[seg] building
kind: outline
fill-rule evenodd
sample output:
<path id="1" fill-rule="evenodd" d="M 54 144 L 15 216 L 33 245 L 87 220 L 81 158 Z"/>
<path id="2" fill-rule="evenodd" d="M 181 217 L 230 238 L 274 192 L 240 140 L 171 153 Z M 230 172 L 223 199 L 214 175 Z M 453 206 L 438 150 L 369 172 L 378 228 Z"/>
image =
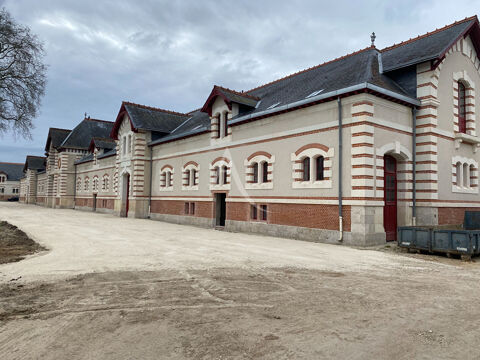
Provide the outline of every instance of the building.
<path id="1" fill-rule="evenodd" d="M 121 216 L 145 218 L 239 231 L 262 233 L 315 241 L 361 245 L 377 244 L 395 239 L 397 227 L 403 225 L 441 225 L 462 223 L 465 210 L 480 208 L 478 185 L 479 138 L 476 132 L 476 105 L 480 100 L 476 87 L 480 82 L 480 29 L 478 19 L 474 16 L 384 49 L 372 46 L 247 91 L 237 91 L 218 86 L 213 87 L 202 108 L 186 114 L 127 102 L 122 103 L 114 123 L 94 128 L 80 137 L 73 135 L 78 127 L 70 132 L 59 146 L 47 141 L 47 177 L 54 176 L 55 206 L 70 207 L 108 212 Z M 80 125 L 94 120 L 85 119 Z"/>
<path id="2" fill-rule="evenodd" d="M 20 191 L 20 180 L 23 175 L 23 171 L 24 163 L 12 163 L 0 162 L 0 201 L 7 200 L 13 197 L 19 197 Z"/>

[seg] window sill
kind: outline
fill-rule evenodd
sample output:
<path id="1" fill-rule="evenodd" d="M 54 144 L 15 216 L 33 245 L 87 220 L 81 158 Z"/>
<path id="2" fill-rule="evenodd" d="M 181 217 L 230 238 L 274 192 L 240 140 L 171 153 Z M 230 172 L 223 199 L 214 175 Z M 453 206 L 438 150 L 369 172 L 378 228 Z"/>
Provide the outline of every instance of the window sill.
<path id="1" fill-rule="evenodd" d="M 292 184 L 292 188 L 295 189 L 323 189 L 332 188 L 332 181 L 330 180 L 322 180 L 320 181 L 293 181 Z"/>
<path id="2" fill-rule="evenodd" d="M 211 184 L 209 188 L 211 190 L 231 190 L 231 184 L 224 184 L 220 185 L 214 184 L 216 185 Z"/>
<path id="3" fill-rule="evenodd" d="M 246 183 L 244 188 L 248 190 L 259 189 L 273 189 L 273 182 L 266 182 L 264 183 Z"/>
<path id="4" fill-rule="evenodd" d="M 470 187 L 472 188 L 465 187 L 461 187 L 454 185 L 452 187 L 452 192 L 455 193 L 475 194 L 478 194 L 479 190 L 478 187 Z"/>
<path id="5" fill-rule="evenodd" d="M 182 186 L 182 191 L 195 191 L 199 190 L 199 186 L 197 185 L 193 186 Z"/>
<path id="6" fill-rule="evenodd" d="M 173 186 L 169 186 L 171 187 L 161 187 L 160 186 L 159 191 L 173 191 Z"/>

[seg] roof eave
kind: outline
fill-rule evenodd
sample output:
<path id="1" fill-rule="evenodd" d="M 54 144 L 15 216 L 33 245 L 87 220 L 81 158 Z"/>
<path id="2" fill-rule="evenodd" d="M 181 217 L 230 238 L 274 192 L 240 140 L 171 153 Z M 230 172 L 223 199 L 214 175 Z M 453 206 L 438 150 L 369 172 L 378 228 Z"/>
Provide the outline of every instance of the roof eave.
<path id="1" fill-rule="evenodd" d="M 419 106 L 420 102 L 419 100 L 400 94 L 366 82 L 326 93 L 292 103 L 277 107 L 273 109 L 266 110 L 240 117 L 229 122 L 231 126 L 236 125 L 261 117 L 266 117 L 275 115 L 277 113 L 294 110 L 297 108 L 312 104 L 318 102 L 327 101 L 334 98 L 347 96 L 354 92 L 368 89 L 372 91 L 397 100 L 410 105 L 411 106 Z"/>

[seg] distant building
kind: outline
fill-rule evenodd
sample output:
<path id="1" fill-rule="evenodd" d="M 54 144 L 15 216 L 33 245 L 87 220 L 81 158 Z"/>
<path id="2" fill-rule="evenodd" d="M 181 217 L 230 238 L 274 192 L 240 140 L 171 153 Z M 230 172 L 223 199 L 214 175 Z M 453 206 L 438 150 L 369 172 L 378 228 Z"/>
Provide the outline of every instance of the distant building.
<path id="1" fill-rule="evenodd" d="M 372 46 L 244 92 L 214 86 L 202 108 L 188 113 L 180 113 L 123 101 L 114 123 L 85 118 L 73 131 L 51 129 L 47 141 L 46 174 L 26 164 L 29 175 L 22 182 L 22 199 L 29 202 L 34 193 L 33 175 L 37 178 L 36 202 L 50 206 L 110 212 L 122 216 L 145 218 L 239 231 L 262 233 L 316 241 L 362 245 L 378 244 L 395 239 L 397 226 L 461 224 L 465 210 L 480 208 L 478 172 L 480 138 L 477 134 L 476 104 L 480 104 L 480 60 L 480 29 L 478 19 L 474 16 L 382 50 Z"/>
<path id="2" fill-rule="evenodd" d="M 5 200 L 14 197 L 18 197 L 20 193 L 20 180 L 23 175 L 23 171 L 24 163 L 12 163 L 0 162 L 0 201 Z"/>

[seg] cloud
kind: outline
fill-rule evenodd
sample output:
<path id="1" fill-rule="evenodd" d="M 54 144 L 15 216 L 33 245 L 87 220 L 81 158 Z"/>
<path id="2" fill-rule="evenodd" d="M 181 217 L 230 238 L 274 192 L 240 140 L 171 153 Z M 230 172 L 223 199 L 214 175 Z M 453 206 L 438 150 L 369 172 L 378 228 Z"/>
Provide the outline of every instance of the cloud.
<path id="1" fill-rule="evenodd" d="M 49 67 L 47 93 L 43 103 L 42 113 L 37 120 L 32 141 L 14 140 L 7 135 L 0 139 L 9 149 L 30 147 L 42 149 L 50 126 L 68 128 L 74 127 L 87 111 L 92 117 L 114 120 L 122 99 L 179 111 L 188 111 L 201 106 L 215 83 L 239 90 L 246 90 L 288 74 L 369 46 L 371 32 L 376 31 L 378 48 L 390 45 L 471 15 L 479 8 L 480 1 L 413 1 L 391 2 L 376 0 L 354 2 L 343 0 L 332 2 L 310 0 L 281 2 L 271 0 L 234 2 L 223 0 L 182 1 L 150 0 L 139 1 L 103 0 L 64 1 L 60 0 L 5 0 L 4 5 L 18 21 L 27 25 L 45 42 Z M 0 151 L 0 159 L 14 156 L 4 146 Z"/>

